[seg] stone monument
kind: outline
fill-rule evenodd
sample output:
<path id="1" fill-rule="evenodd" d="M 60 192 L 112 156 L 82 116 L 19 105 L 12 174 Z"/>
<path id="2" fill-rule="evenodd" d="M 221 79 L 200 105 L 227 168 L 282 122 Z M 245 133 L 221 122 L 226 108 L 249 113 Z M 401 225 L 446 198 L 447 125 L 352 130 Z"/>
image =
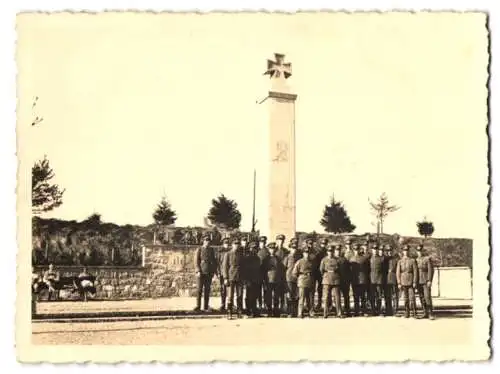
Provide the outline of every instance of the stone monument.
<path id="1" fill-rule="evenodd" d="M 276 234 L 284 234 L 287 240 L 295 235 L 296 229 L 295 196 L 295 102 L 297 95 L 291 92 L 286 80 L 291 76 L 291 63 L 285 63 L 283 54 L 275 53 L 275 60 L 268 60 L 266 73 L 270 78 L 270 88 L 267 99 L 269 107 L 270 170 L 269 181 L 269 223 L 268 230 L 269 239 L 274 241 Z"/>

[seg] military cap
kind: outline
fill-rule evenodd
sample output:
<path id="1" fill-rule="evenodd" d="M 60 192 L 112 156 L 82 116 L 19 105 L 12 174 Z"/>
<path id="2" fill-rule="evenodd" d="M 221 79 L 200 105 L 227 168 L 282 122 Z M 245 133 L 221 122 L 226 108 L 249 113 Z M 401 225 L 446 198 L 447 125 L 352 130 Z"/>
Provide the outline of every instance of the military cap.
<path id="1" fill-rule="evenodd" d="M 323 238 L 320 240 L 320 244 L 322 244 L 326 245 L 328 243 L 328 239 L 327 238 Z"/>
<path id="2" fill-rule="evenodd" d="M 276 240 L 285 240 L 285 236 L 283 234 L 279 234 L 276 236 Z"/>
<path id="3" fill-rule="evenodd" d="M 255 241 L 251 241 L 249 244 L 249 248 L 256 248 L 258 246 L 256 242 Z"/>
<path id="4" fill-rule="evenodd" d="M 260 236 L 259 239 L 260 242 L 266 242 L 267 241 L 267 237 L 265 236 Z"/>
<path id="5" fill-rule="evenodd" d="M 210 240 L 211 238 L 209 234 L 207 233 L 203 235 L 202 239 L 205 240 Z"/>
<path id="6" fill-rule="evenodd" d="M 226 238 L 222 239 L 222 242 L 223 244 L 226 243 L 228 244 L 229 242 L 229 238 Z"/>
<path id="7" fill-rule="evenodd" d="M 276 244 L 275 242 L 271 242 L 266 246 L 270 249 L 274 249 L 276 248 Z"/>
<path id="8" fill-rule="evenodd" d="M 296 237 L 292 237 L 290 240 L 290 243 L 298 243 L 298 239 Z"/>

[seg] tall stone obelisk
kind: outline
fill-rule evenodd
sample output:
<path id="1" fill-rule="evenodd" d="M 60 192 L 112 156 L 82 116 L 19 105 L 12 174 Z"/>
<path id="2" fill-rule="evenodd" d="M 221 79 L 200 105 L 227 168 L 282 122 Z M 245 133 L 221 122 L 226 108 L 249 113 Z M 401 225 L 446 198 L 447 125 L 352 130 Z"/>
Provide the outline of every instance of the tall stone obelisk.
<path id="1" fill-rule="evenodd" d="M 275 53 L 275 60 L 268 60 L 266 73 L 270 78 L 270 89 L 268 94 L 269 116 L 270 163 L 269 172 L 269 223 L 268 230 L 269 240 L 274 241 L 276 234 L 284 234 L 287 240 L 295 235 L 296 229 L 295 188 L 295 102 L 297 95 L 291 92 L 286 80 L 291 76 L 291 63 L 285 63 L 283 54 Z"/>

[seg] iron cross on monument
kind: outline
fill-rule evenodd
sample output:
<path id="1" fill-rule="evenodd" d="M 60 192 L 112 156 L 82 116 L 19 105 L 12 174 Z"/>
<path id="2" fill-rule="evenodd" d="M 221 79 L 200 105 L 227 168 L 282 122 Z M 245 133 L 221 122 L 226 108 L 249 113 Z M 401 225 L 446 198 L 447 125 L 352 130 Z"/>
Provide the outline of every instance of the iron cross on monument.
<path id="1" fill-rule="evenodd" d="M 269 207 L 268 211 L 269 219 L 267 235 L 274 241 L 276 234 L 284 234 L 287 240 L 295 236 L 296 227 L 295 200 L 295 102 L 298 95 L 291 93 L 286 81 L 292 74 L 291 63 L 285 63 L 285 55 L 275 53 L 275 60 L 268 60 L 265 75 L 270 75 L 271 86 L 268 94 L 269 116 L 269 128 L 270 150 L 268 165 L 269 165 Z"/>

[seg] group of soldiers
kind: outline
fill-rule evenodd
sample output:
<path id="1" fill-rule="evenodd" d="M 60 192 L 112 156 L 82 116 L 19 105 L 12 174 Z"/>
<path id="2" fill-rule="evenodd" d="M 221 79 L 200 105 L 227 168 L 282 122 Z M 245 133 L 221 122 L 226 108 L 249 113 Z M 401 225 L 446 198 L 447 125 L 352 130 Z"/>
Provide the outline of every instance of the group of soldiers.
<path id="1" fill-rule="evenodd" d="M 315 312 L 323 312 L 323 317 L 327 318 L 332 314 L 340 318 L 355 316 L 393 316 L 398 314 L 400 295 L 404 298 L 404 317 L 417 318 L 416 292 L 418 293 L 424 318 L 434 319 L 431 294 L 431 288 L 434 270 L 430 257 L 425 254 L 422 244 L 415 247 L 417 258 L 409 257 L 410 245 L 403 245 L 399 256 L 391 246 L 365 242 L 359 243 L 329 244 L 327 239 L 321 239 L 316 249 L 312 239 L 307 239 L 301 249 L 296 238 L 290 240 L 288 248 L 284 247 L 285 235 L 276 235 L 275 242 L 267 243 L 266 236 L 261 236 L 258 241 L 247 242 L 247 238 L 223 240 L 221 249 L 217 250 L 210 246 L 210 236 L 203 236 L 203 245 L 196 250 L 194 259 L 197 282 L 197 303 L 194 311 L 200 311 L 203 298 L 203 310 L 209 310 L 209 297 L 212 279 L 217 276 L 221 290 L 221 311 L 226 312 L 230 319 L 235 315 L 241 317 L 244 312 L 250 317 L 259 317 L 263 311 L 270 317 L 279 317 L 284 313 L 291 317 L 315 316 Z M 351 314 L 351 290 L 354 298 L 354 309 Z"/>

